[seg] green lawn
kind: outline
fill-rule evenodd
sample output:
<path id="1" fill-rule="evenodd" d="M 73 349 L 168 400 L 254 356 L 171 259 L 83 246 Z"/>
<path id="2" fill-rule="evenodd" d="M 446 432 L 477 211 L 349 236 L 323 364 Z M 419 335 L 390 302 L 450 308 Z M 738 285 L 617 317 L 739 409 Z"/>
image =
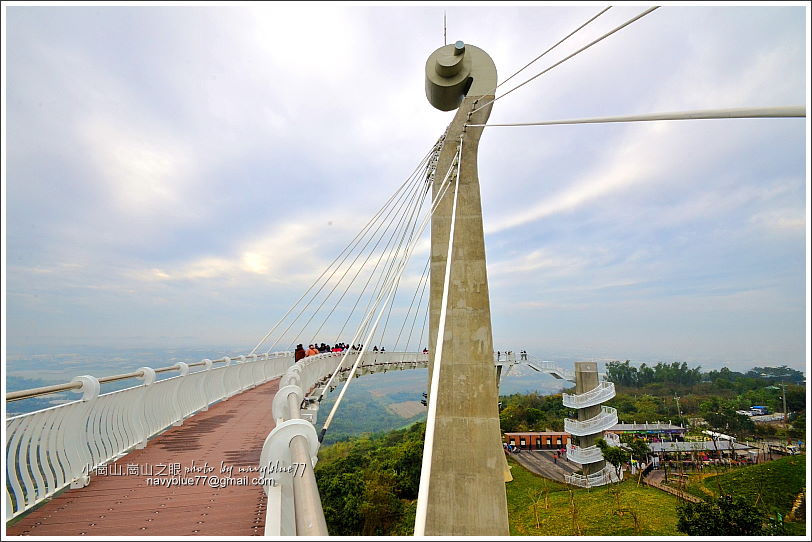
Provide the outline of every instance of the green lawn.
<path id="1" fill-rule="evenodd" d="M 786 517 L 792 507 L 795 499 L 805 485 L 806 478 L 805 455 L 786 457 L 765 463 L 743 467 L 737 467 L 718 475 L 700 477 L 691 475 L 687 491 L 698 496 L 717 496 L 721 493 L 745 496 L 753 503 L 759 506 L 768 514 L 774 516 L 777 512 Z M 799 528 L 800 534 L 804 534 L 803 522 L 787 524 L 793 532 Z"/>
<path id="2" fill-rule="evenodd" d="M 628 480 L 616 486 L 588 489 L 575 489 L 570 492 L 565 485 L 548 480 L 528 471 L 512 459 L 508 458 L 514 480 L 506 484 L 510 530 L 510 535 L 529 536 L 571 536 L 584 535 L 588 536 L 681 535 L 676 529 L 676 512 L 677 498 L 659 490 L 643 485 L 638 487 L 635 480 Z M 537 499 L 538 528 L 533 503 L 533 499 Z M 549 507 L 545 509 L 545 485 Z M 635 527 L 635 514 L 638 522 Z"/>

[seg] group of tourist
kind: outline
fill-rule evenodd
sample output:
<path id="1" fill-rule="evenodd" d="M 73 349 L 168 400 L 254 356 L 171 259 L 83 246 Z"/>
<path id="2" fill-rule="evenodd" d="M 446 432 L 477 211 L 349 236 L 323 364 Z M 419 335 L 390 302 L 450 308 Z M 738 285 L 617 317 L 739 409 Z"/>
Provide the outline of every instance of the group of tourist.
<path id="1" fill-rule="evenodd" d="M 302 344 L 298 344 L 294 352 L 294 360 L 297 362 L 307 357 L 329 352 L 343 352 L 347 350 L 356 351 L 361 351 L 363 348 L 363 344 L 353 345 L 351 346 L 345 343 L 336 343 L 333 347 L 323 342 L 319 344 L 318 343 L 310 344 L 306 350 Z M 380 349 L 375 345 L 372 350 L 374 352 L 385 352 L 385 347 L 382 346 Z"/>

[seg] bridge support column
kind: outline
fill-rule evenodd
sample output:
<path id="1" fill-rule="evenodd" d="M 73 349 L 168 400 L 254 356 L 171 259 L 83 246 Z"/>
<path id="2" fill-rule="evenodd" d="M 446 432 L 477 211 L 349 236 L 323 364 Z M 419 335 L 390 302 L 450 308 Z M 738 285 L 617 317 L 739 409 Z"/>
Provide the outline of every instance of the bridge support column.
<path id="1" fill-rule="evenodd" d="M 454 102 L 447 108 L 435 91 L 447 79 L 455 85 L 465 86 L 465 79 L 452 74 L 444 79 L 440 73 L 455 62 L 470 73 L 473 82 L 466 97 L 459 96 L 459 108 L 448 130 L 438 160 L 433 190 L 436 194 L 455 157 L 461 135 L 463 140 L 446 321 L 443 344 L 436 344 L 441 308 L 454 194 L 454 176 L 433 217 L 431 235 L 430 338 L 429 374 L 431 379 L 436 349 L 441 349 L 441 365 L 425 528 L 425 535 L 509 535 L 505 488 L 506 462 L 501 442 L 496 375 L 493 360 L 493 345 L 479 183 L 477 172 L 477 151 L 482 128 L 465 128 L 465 122 L 484 123 L 490 114 L 491 104 L 471 115 L 473 111 L 492 100 L 497 73 L 489 56 L 481 49 L 459 43 L 438 49 L 427 61 L 427 94 L 431 103 L 442 110 L 454 109 Z"/>

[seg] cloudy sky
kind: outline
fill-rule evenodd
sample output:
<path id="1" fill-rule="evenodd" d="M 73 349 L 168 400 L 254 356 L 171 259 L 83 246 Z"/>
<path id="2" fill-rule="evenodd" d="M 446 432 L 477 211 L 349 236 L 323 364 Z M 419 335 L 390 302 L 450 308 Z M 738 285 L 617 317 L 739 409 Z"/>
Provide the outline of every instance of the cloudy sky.
<path id="1" fill-rule="evenodd" d="M 431 108 L 424 95 L 424 59 L 443 42 L 443 12 L 447 12 L 448 40 L 470 42 L 492 55 L 502 80 L 602 9 L 601 5 L 400 5 L 360 6 L 251 4 L 238 6 L 76 7 L 5 6 L 4 169 L 6 343 L 9 349 L 66 345 L 241 345 L 248 351 L 408 176 L 454 115 Z M 479 156 L 495 347 L 528 351 L 537 358 L 664 360 L 746 369 L 760 363 L 805 367 L 807 298 L 806 275 L 808 221 L 807 120 L 760 119 L 485 129 Z M 491 122 L 515 122 L 712 108 L 807 104 L 808 7 L 689 7 L 666 5 L 499 101 L 494 105 Z M 515 79 L 520 82 L 644 10 L 645 6 L 619 4 Z"/>

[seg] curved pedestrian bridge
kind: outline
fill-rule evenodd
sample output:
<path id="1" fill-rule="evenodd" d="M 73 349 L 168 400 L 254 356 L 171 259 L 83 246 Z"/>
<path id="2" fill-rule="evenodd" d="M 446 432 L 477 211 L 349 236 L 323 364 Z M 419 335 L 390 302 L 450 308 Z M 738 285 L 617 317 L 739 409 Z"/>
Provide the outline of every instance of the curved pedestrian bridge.
<path id="1" fill-rule="evenodd" d="M 344 354 L 330 353 L 313 356 L 294 364 L 292 352 L 211 360 L 159 369 L 142 368 L 130 375 L 143 380 L 139 386 L 99 395 L 99 381 L 111 380 L 80 376 L 67 386 L 84 395 L 80 400 L 6 419 L 7 503 L 7 534 L 14 535 L 60 536 L 185 535 L 236 536 L 297 533 L 294 492 L 284 492 L 285 484 L 269 486 L 268 467 L 274 468 L 272 435 L 285 427 L 308 425 L 313 433 L 321 394 L 329 377 L 336 372 L 334 382 L 345 380 L 350 372 L 339 364 Z M 426 352 L 372 353 L 358 364 L 356 375 L 425 367 L 429 361 Z M 516 361 L 503 355 L 494 357 L 496 368 Z M 156 373 L 172 370 L 180 374 L 157 381 Z M 287 473 L 287 479 L 304 485 L 297 473 Z M 309 450 L 314 465 L 318 442 Z M 358 353 L 348 353 L 349 365 L 356 361 Z M 295 464 L 288 456 L 279 469 Z"/>

